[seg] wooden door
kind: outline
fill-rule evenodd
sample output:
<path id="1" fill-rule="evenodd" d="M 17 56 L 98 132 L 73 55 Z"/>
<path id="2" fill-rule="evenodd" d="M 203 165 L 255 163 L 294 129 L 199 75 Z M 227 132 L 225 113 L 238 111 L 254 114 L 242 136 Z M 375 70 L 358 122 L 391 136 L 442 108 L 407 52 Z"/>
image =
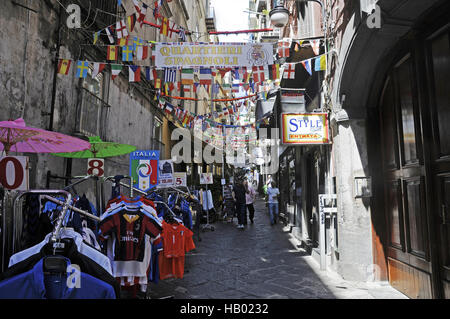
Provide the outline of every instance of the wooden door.
<path id="1" fill-rule="evenodd" d="M 450 298 L 450 79 L 450 26 L 446 26 L 430 37 L 427 41 L 427 64 L 429 99 L 429 109 L 431 113 L 431 126 L 433 143 L 431 160 L 432 172 L 435 190 L 435 204 L 433 211 L 435 222 L 434 228 L 438 235 L 439 247 L 438 252 L 439 274 L 438 279 L 441 297 Z"/>
<path id="2" fill-rule="evenodd" d="M 387 247 L 386 251 L 388 258 L 388 274 L 391 285 L 411 298 L 432 298 L 432 275 L 427 218 L 428 210 L 426 203 L 427 188 L 421 141 L 421 127 L 415 79 L 416 74 L 412 54 L 405 54 L 392 69 L 386 82 L 381 101 L 380 110 L 383 168 L 383 172 L 385 195 L 385 212 L 388 229 Z"/>

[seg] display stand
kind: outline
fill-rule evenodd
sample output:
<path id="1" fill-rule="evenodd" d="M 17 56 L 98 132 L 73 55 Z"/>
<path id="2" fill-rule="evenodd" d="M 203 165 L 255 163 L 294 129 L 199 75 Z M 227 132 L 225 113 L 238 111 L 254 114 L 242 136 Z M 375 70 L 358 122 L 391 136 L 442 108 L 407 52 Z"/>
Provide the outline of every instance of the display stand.
<path id="1" fill-rule="evenodd" d="M 205 231 L 209 229 L 209 230 L 214 231 L 214 226 L 210 225 L 209 222 L 209 208 L 207 195 L 208 193 L 208 184 L 206 184 L 206 194 L 207 210 L 206 208 L 207 216 L 207 223 L 205 225 L 201 226 L 202 231 Z M 205 198 L 202 199 L 205 200 Z"/>

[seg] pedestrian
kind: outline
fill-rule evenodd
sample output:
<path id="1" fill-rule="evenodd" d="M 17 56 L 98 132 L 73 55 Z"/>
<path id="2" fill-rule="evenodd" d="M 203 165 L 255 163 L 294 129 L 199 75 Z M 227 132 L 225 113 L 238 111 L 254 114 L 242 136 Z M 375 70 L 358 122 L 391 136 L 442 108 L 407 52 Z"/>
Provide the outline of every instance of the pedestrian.
<path id="1" fill-rule="evenodd" d="M 280 193 L 278 188 L 276 186 L 275 182 L 272 182 L 269 186 L 267 191 L 268 195 L 268 203 L 271 225 L 273 225 L 277 223 L 278 215 L 278 197 L 277 197 Z"/>
<path id="2" fill-rule="evenodd" d="M 246 207 L 248 210 L 249 214 L 249 218 L 252 224 L 254 223 L 254 206 L 253 204 L 255 200 L 256 194 L 256 192 L 251 184 L 250 184 L 247 179 L 245 182 L 246 194 Z"/>
<path id="3" fill-rule="evenodd" d="M 233 197 L 235 201 L 236 205 L 236 211 L 238 219 L 238 226 L 237 228 L 241 229 L 245 229 L 245 224 L 247 224 L 246 207 L 246 193 L 242 178 L 237 178 L 235 184 L 233 188 Z"/>

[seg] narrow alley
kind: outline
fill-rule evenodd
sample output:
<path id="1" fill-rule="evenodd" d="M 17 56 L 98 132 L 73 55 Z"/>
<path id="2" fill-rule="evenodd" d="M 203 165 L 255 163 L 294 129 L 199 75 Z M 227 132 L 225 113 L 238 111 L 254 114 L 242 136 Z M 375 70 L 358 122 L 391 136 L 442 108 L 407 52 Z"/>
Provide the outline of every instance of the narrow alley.
<path id="1" fill-rule="evenodd" d="M 289 228 L 279 223 L 271 227 L 264 201 L 259 198 L 255 204 L 255 215 L 254 224 L 249 223 L 244 230 L 237 229 L 236 217 L 232 223 L 219 221 L 214 223 L 214 231 L 200 232 L 201 241 L 194 235 L 196 249 L 186 255 L 184 279 L 163 279 L 157 284 L 150 284 L 148 290 L 148 298 L 205 299 L 310 299 L 402 299 L 406 297 L 385 283 L 369 283 L 347 282 L 328 272 L 321 272 L 317 263 L 298 246 L 298 242 L 289 233 Z"/>

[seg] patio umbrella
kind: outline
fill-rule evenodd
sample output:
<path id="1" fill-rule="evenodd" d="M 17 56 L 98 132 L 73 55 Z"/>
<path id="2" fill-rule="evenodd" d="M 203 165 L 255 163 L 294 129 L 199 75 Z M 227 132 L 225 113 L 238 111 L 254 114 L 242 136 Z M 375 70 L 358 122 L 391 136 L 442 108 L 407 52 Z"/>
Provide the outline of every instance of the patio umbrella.
<path id="1" fill-rule="evenodd" d="M 89 137 L 90 148 L 82 151 L 74 152 L 57 153 L 51 154 L 56 156 L 72 158 L 103 158 L 123 155 L 128 154 L 136 150 L 136 147 L 131 145 L 125 144 L 121 144 L 113 142 L 105 142 L 101 140 L 97 135 L 93 137 Z"/>
<path id="2" fill-rule="evenodd" d="M 0 151 L 4 150 L 7 156 L 11 151 L 25 153 L 47 153 L 64 152 L 81 151 L 89 148 L 90 144 L 86 141 L 67 135 L 51 131 L 47 131 L 39 128 L 27 127 L 23 118 L 18 118 L 20 119 L 5 121 L 0 121 Z"/>

